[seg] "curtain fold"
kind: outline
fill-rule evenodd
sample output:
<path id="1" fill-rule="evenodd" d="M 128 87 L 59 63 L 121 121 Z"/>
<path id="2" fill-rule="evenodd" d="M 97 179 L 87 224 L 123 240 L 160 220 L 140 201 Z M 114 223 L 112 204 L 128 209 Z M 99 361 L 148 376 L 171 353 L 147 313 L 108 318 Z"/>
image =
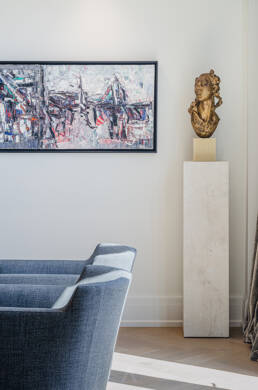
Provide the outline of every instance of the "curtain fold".
<path id="1" fill-rule="evenodd" d="M 256 233 L 255 240 L 255 244 L 251 277 L 249 295 L 246 307 L 244 319 L 244 328 L 243 326 L 244 334 L 244 342 L 251 344 L 251 359 L 258 362 L 258 219 L 257 217 Z"/>

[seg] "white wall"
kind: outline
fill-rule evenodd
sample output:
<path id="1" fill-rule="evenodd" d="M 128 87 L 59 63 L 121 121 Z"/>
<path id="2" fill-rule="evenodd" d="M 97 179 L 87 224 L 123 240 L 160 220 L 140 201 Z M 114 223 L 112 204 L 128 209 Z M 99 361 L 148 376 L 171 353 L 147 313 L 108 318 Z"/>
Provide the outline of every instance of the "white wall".
<path id="1" fill-rule="evenodd" d="M 258 13 L 258 2 L 255 0 L 249 0 L 248 15 L 248 75 L 248 274 L 249 276 L 252 264 L 254 247 L 254 241 L 258 211 L 258 127 L 257 123 L 258 101 L 257 91 L 258 87 L 258 74 L 257 70 L 258 58 L 258 43 L 257 45 L 258 27 L 257 21 Z"/>
<path id="2" fill-rule="evenodd" d="M 181 319 L 182 273 L 182 162 L 192 158 L 191 147 L 193 134 L 187 109 L 194 97 L 193 84 L 196 76 L 213 68 L 222 79 L 221 92 L 224 103 L 218 110 L 221 121 L 216 132 L 218 159 L 230 161 L 230 276 L 230 287 L 233 320 L 239 320 L 241 301 L 245 287 L 246 175 L 246 151 L 247 137 L 244 107 L 243 28 L 242 0 L 197 0 L 193 1 L 185 0 L 97 0 L 11 0 L 2 2 L 0 32 L 0 60 L 159 60 L 158 112 L 158 154 L 0 154 L 1 190 L 0 194 L 1 214 L 0 222 L 1 258 L 85 258 L 100 240 L 127 243 L 136 247 L 138 251 L 133 283 L 125 316 L 126 323 L 135 324 L 179 324 Z"/>

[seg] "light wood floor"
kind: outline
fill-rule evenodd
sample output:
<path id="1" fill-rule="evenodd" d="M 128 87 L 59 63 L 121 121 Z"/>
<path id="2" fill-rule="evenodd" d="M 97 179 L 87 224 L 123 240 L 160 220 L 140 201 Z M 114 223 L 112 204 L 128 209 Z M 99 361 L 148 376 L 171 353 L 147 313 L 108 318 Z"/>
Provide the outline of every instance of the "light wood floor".
<path id="1" fill-rule="evenodd" d="M 178 389 L 186 390 L 195 389 L 223 388 L 217 386 L 214 381 L 211 386 L 201 385 L 201 382 L 191 383 L 191 380 L 187 378 L 187 383 L 177 380 L 168 380 L 169 376 L 165 372 L 172 372 L 175 362 L 178 370 L 190 368 L 190 366 L 202 367 L 205 377 L 213 372 L 215 376 L 221 372 L 214 370 L 220 370 L 223 375 L 222 382 L 218 377 L 218 383 L 230 383 L 223 381 L 224 376 L 228 381 L 229 373 L 236 382 L 235 386 L 225 388 L 232 389 L 251 389 L 253 384 L 257 382 L 257 387 L 253 387 L 258 389 L 258 362 L 254 362 L 250 360 L 250 346 L 243 343 L 240 329 L 236 328 L 231 328 L 231 337 L 227 339 L 205 338 L 183 338 L 182 328 L 121 328 L 119 333 L 118 340 L 116 347 L 116 355 L 114 359 L 114 365 L 108 389 L 131 389 L 167 389 L 171 390 Z M 165 374 L 158 377 L 155 370 L 162 362 Z M 251 380 L 249 387 L 238 385 L 238 381 L 244 381 L 246 377 Z M 155 378 L 150 374 L 149 367 L 152 367 Z M 136 360 L 139 361 L 139 373 L 137 370 Z M 144 372 L 143 367 L 146 367 L 147 376 Z M 132 372 L 130 372 L 130 365 L 132 365 Z M 142 362 L 137 358 L 142 357 Z M 166 369 L 165 364 L 168 365 Z M 113 388 L 111 385 L 113 381 Z"/>

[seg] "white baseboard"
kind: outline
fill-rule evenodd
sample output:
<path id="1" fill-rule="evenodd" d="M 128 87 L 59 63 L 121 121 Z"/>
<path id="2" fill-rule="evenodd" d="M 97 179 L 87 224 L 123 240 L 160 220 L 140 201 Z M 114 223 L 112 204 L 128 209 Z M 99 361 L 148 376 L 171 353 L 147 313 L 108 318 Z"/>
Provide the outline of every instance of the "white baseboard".
<path id="1" fill-rule="evenodd" d="M 172 321 L 167 320 L 153 321 L 144 321 L 140 320 L 136 321 L 127 320 L 123 320 L 121 324 L 122 327 L 182 327 L 183 325 L 183 321 L 181 320 L 176 321 L 170 320 Z"/>
<path id="2" fill-rule="evenodd" d="M 130 297 L 128 298 L 124 313 L 121 326 L 132 327 L 181 327 L 183 324 L 183 300 L 181 296 L 171 297 Z M 232 296 L 230 299 L 230 327 L 240 327 L 242 322 L 242 318 L 243 296 Z"/>

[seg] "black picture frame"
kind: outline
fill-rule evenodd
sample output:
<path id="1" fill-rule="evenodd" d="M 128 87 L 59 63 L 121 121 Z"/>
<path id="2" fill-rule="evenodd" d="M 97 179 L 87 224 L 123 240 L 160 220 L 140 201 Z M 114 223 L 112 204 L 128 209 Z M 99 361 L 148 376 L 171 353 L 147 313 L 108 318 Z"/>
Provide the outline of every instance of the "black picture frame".
<path id="1" fill-rule="evenodd" d="M 0 153 L 157 153 L 157 107 L 158 79 L 158 61 L 0 61 L 0 66 L 3 65 L 154 65 L 154 96 L 153 103 L 154 107 L 153 118 L 153 147 L 149 149 L 78 149 L 34 149 L 26 148 L 8 149 L 0 148 Z"/>

